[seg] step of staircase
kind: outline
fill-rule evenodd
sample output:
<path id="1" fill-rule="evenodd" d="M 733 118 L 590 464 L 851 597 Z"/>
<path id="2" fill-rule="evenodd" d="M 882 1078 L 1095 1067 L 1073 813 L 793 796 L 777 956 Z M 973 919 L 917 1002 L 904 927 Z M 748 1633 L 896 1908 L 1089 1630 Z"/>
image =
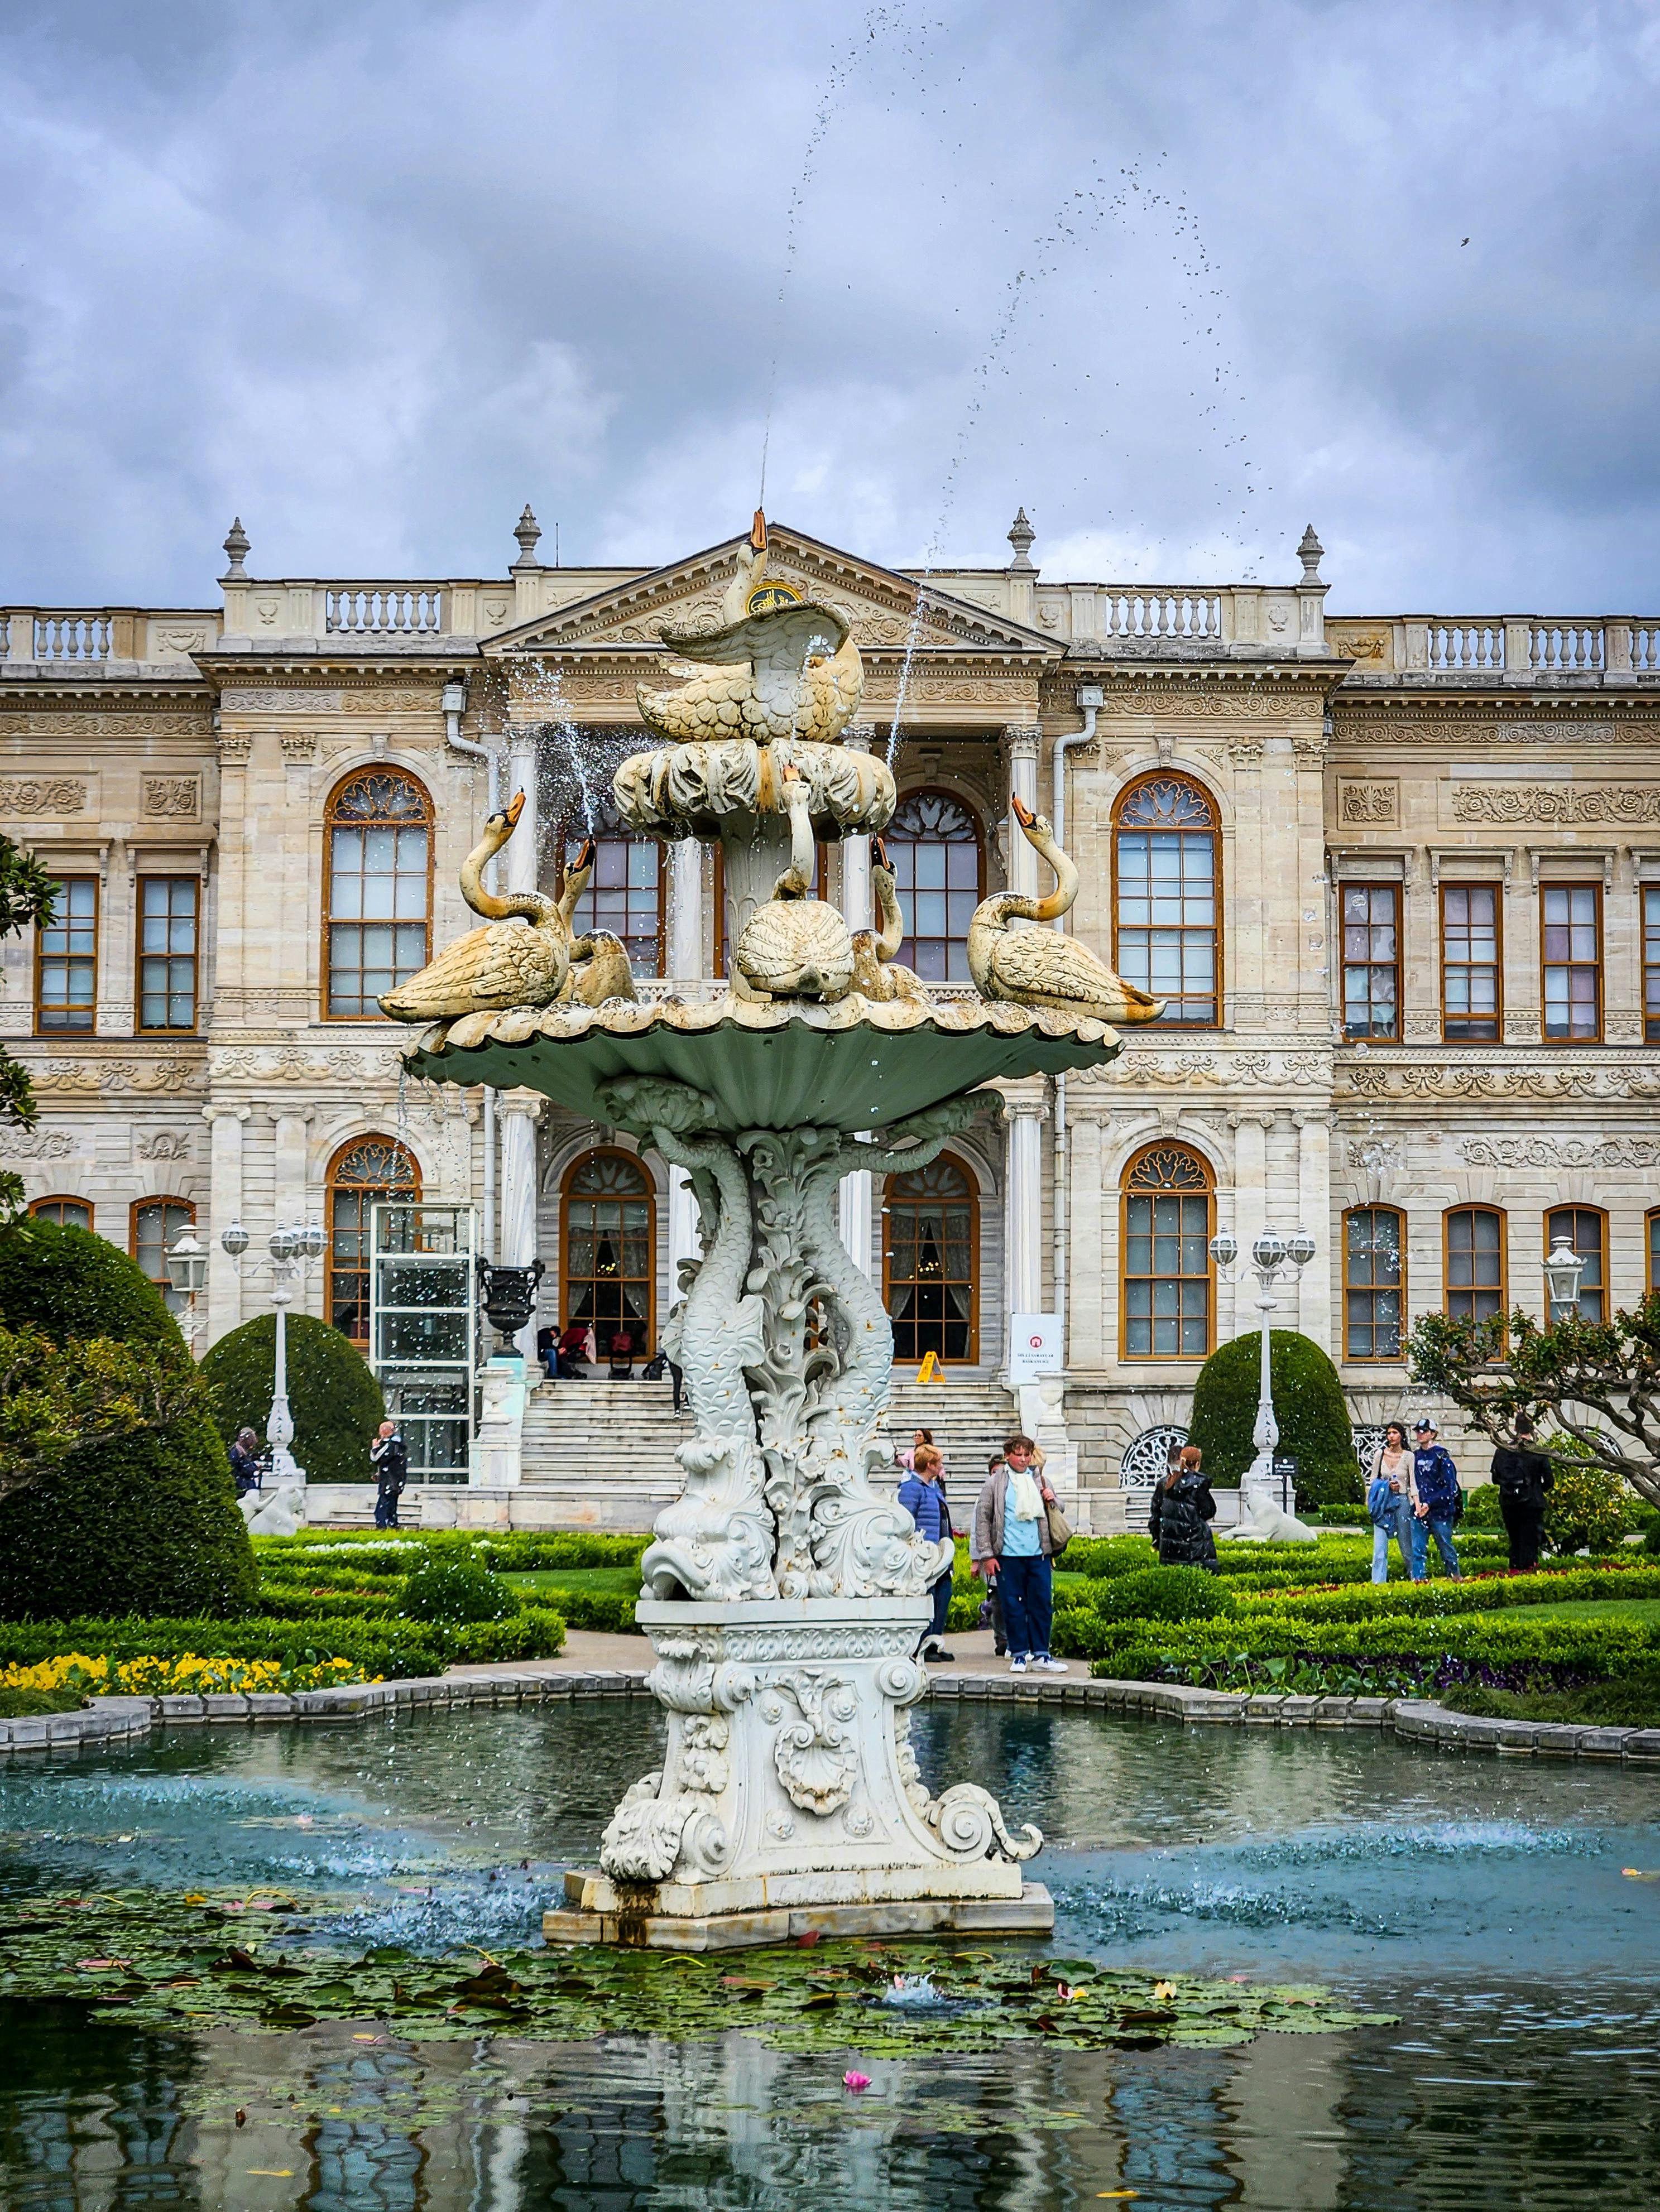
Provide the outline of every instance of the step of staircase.
<path id="1" fill-rule="evenodd" d="M 523 1480 L 525 1484 L 587 1489 L 599 1482 L 615 1492 L 619 1487 L 664 1500 L 678 1494 L 684 1480 L 674 1452 L 694 1431 L 689 1406 L 675 1414 L 672 1382 L 559 1382 L 532 1392 L 526 1407 L 523 1439 Z"/>
<path id="2" fill-rule="evenodd" d="M 947 1482 L 957 1496 L 970 1500 L 986 1475 L 988 1460 L 1018 1422 L 1018 1409 L 1012 1394 L 993 1381 L 964 1378 L 923 1385 L 895 1376 L 886 1419 L 887 1432 L 894 1445 L 909 1447 L 917 1427 L 927 1428 L 946 1457 Z"/>

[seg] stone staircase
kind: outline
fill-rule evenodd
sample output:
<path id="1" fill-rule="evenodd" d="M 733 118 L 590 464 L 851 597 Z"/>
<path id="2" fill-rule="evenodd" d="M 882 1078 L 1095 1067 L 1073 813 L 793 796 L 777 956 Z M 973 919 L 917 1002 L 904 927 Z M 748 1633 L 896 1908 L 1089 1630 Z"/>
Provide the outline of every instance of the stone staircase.
<path id="1" fill-rule="evenodd" d="M 917 1427 L 927 1428 L 946 1457 L 947 1486 L 957 1514 L 964 1527 L 986 1474 L 988 1460 L 1018 1423 L 1018 1409 L 1012 1394 L 994 1382 L 977 1378 L 952 1379 L 941 1383 L 923 1385 L 895 1376 L 887 1416 L 887 1431 L 895 1445 L 909 1446 Z"/>
<path id="2" fill-rule="evenodd" d="M 679 1494 L 684 1480 L 674 1450 L 693 1433 L 690 1407 L 674 1413 L 672 1382 L 591 1380 L 544 1385 L 531 1394 L 525 1419 L 521 1495 L 514 1503 L 514 1524 L 647 1531 L 665 1504 Z"/>

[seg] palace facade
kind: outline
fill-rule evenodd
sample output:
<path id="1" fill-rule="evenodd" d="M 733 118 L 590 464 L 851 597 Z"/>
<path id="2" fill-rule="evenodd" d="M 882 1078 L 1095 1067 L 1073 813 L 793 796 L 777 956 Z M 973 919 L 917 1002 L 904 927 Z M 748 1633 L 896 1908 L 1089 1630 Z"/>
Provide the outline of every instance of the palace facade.
<path id="1" fill-rule="evenodd" d="M 1206 1352 L 1255 1322 L 1255 1286 L 1218 1277 L 1205 1248 L 1213 1231 L 1306 1224 L 1317 1249 L 1276 1316 L 1330 1349 L 1361 1427 L 1402 1408 L 1404 1335 L 1421 1312 L 1542 1306 L 1544 1253 L 1564 1233 L 1584 1257 L 1586 1310 L 1633 1302 L 1660 1273 L 1660 618 L 1329 615 L 1312 532 L 1286 586 L 1146 587 L 1046 579 L 1023 514 L 1004 566 L 931 574 L 916 623 L 917 579 L 774 526 L 770 572 L 846 614 L 865 658 L 867 742 L 885 748 L 909 648 L 894 765 L 902 801 L 890 835 L 911 934 L 901 957 L 943 989 L 964 984 L 966 920 L 988 890 L 1037 887 L 1035 854 L 1008 836 L 1012 793 L 1050 812 L 1084 878 L 1068 926 L 1170 1006 L 1104 1070 L 1004 1085 L 1002 1107 L 929 1170 L 844 1194 L 844 1235 L 885 1290 L 904 1376 L 932 1349 L 952 1377 L 935 1404 L 977 1405 L 998 1428 L 1011 1314 L 1062 1314 L 1067 1369 L 1043 1414 L 1097 1526 L 1112 1525 L 1116 1492 L 1161 1467 Z M 602 836 L 583 919 L 627 940 L 642 993 L 718 988 L 726 949 L 712 854 L 626 836 L 605 808 L 610 764 L 645 738 L 635 686 L 663 680 L 660 627 L 714 626 L 740 538 L 650 569 L 549 567 L 528 508 L 505 576 L 418 582 L 258 579 L 239 523 L 216 604 L 182 609 L 14 607 L 0 617 L 0 828 L 40 856 L 64 887 L 53 925 L 5 947 L 0 1024 L 37 1087 L 40 1126 L 0 1136 L 36 1210 L 108 1236 L 161 1280 L 163 1250 L 189 1223 L 212 1249 L 206 1340 L 266 1307 L 261 1281 L 220 1251 L 222 1229 L 321 1222 L 329 1251 L 305 1286 L 309 1310 L 364 1340 L 368 1207 L 402 1190 L 484 1207 L 486 1250 L 546 1262 L 540 1321 L 587 1320 L 654 1344 L 693 1226 L 686 1194 L 658 1158 L 532 1095 L 399 1090 L 396 1055 L 409 1035 L 378 1016 L 376 997 L 471 923 L 455 882 L 497 787 L 531 793 L 506 864 L 509 883 L 555 885 L 584 819 L 562 724 L 574 726 Z M 821 852 L 822 888 L 864 923 L 863 848 Z"/>

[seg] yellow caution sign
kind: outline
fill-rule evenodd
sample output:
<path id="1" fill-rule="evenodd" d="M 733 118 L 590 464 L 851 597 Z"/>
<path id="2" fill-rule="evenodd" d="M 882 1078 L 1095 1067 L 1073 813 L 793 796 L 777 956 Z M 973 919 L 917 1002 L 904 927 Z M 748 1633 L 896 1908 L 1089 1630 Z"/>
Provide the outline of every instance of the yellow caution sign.
<path id="1" fill-rule="evenodd" d="M 926 1354 L 915 1378 L 918 1384 L 943 1382 L 946 1378 L 944 1368 L 936 1352 L 930 1349 Z"/>

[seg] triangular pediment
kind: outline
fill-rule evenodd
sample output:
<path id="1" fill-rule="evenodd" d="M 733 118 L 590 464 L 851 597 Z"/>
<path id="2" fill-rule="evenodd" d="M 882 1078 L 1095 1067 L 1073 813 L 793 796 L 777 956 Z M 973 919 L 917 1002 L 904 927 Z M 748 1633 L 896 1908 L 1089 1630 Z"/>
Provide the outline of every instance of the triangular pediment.
<path id="1" fill-rule="evenodd" d="M 492 659 L 523 653 L 662 650 L 661 632 L 714 630 L 724 623 L 723 598 L 749 540 L 737 538 L 499 634 L 484 648 Z M 918 591 L 917 580 L 769 522 L 766 575 L 840 611 L 865 654 L 902 653 L 911 645 Z M 1052 659 L 1062 650 L 1055 640 L 925 583 L 923 615 L 915 635 L 915 649 L 922 654 L 982 653 Z"/>

